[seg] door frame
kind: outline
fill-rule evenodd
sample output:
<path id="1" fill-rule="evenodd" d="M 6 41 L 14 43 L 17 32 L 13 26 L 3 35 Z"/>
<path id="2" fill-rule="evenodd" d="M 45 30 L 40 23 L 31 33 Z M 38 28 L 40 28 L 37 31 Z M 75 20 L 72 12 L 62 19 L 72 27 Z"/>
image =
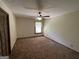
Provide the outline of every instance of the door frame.
<path id="1" fill-rule="evenodd" d="M 6 17 L 7 29 L 7 35 L 8 33 L 7 37 L 8 35 L 8 40 L 5 39 L 5 44 L 6 48 L 7 48 L 5 53 L 7 54 L 4 55 L 3 53 L 4 51 L 2 49 L 2 56 L 4 56 L 6 55 L 7 56 L 11 53 L 11 49 L 10 38 L 10 33 L 9 20 L 9 14 L 1 8 L 0 7 L 0 12 L 4 13 L 5 14 L 7 18 Z"/>

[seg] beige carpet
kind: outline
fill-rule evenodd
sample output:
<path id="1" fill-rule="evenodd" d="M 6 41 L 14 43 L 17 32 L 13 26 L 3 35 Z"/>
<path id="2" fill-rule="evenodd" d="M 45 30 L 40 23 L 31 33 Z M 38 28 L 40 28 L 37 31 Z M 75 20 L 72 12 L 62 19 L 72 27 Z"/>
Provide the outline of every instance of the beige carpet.
<path id="1" fill-rule="evenodd" d="M 73 51 L 72 50 L 67 48 L 62 45 L 55 42 L 47 38 L 43 37 L 35 37 L 33 38 L 19 39 L 17 41 L 14 47 L 11 56 L 10 54 L 10 59 L 79 59 L 79 54 L 77 52 Z"/>

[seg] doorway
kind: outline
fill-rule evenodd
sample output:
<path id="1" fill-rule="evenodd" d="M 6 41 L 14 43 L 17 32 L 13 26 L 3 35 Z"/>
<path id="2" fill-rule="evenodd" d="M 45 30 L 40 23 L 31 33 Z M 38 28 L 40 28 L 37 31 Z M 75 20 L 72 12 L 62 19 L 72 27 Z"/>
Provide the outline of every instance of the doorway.
<path id="1" fill-rule="evenodd" d="M 10 39 L 9 26 L 9 17 L 8 13 L 7 13 L 3 10 L 0 8 L 0 56 L 8 56 L 9 55 L 11 51 L 10 44 Z"/>

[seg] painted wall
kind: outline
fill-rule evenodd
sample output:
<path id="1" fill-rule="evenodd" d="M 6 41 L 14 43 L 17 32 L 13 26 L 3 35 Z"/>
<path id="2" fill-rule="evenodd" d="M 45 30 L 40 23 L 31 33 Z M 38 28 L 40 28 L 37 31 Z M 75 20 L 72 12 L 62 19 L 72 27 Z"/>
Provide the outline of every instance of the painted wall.
<path id="1" fill-rule="evenodd" d="M 62 44 L 72 49 L 74 49 L 74 50 L 79 52 L 79 11 L 75 11 L 77 12 L 74 12 L 60 16 L 55 17 L 49 20 L 45 20 L 44 29 L 44 35 Z"/>
<path id="2" fill-rule="evenodd" d="M 39 36 L 44 34 L 35 34 L 35 19 L 33 18 L 22 16 L 16 16 L 16 22 L 17 34 L 17 38 L 30 37 L 35 36 Z M 44 23 L 43 20 L 42 23 Z M 43 28 L 42 27 L 42 29 L 43 29 Z"/>
<path id="3" fill-rule="evenodd" d="M 13 13 L 5 4 L 6 3 L 4 3 L 0 0 L 0 7 L 4 10 L 9 14 L 9 18 L 10 28 L 10 37 L 11 45 L 11 49 L 12 49 L 16 41 L 16 37 L 17 39 L 16 34 L 16 26 L 15 21 L 15 17 Z"/>
<path id="4" fill-rule="evenodd" d="M 35 35 L 34 32 L 34 19 L 30 18 L 17 16 L 16 19 L 16 24 L 17 32 L 17 36 L 18 38 L 27 37 L 34 36 Z"/>

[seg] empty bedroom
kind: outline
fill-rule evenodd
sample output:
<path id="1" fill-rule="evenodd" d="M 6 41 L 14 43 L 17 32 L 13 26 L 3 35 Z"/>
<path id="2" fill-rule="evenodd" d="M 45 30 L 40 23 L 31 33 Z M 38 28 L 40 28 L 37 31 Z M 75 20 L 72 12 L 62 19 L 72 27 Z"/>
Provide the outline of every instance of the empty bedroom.
<path id="1" fill-rule="evenodd" d="M 0 0 L 0 59 L 79 59 L 79 0 Z"/>

